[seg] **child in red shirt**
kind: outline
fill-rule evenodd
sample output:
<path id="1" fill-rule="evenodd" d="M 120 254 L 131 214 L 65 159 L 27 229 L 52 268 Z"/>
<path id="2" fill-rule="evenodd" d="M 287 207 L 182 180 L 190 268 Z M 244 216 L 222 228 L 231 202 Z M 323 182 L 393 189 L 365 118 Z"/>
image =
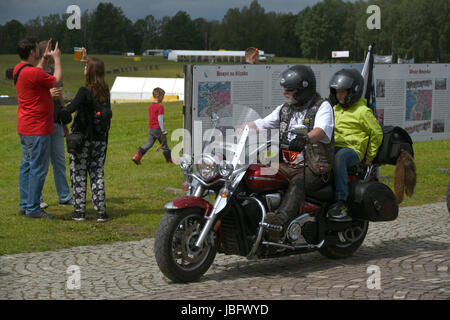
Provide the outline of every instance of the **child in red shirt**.
<path id="1" fill-rule="evenodd" d="M 158 87 L 153 90 L 153 95 L 155 102 L 150 105 L 149 110 L 149 136 L 147 144 L 139 147 L 135 154 L 132 158 L 132 161 L 137 165 L 141 165 L 141 160 L 144 155 L 153 145 L 156 140 L 160 141 L 163 151 L 163 156 L 165 157 L 166 163 L 173 163 L 171 157 L 171 151 L 168 146 L 166 137 L 168 132 L 164 126 L 164 109 L 161 103 L 164 99 L 165 91 Z"/>

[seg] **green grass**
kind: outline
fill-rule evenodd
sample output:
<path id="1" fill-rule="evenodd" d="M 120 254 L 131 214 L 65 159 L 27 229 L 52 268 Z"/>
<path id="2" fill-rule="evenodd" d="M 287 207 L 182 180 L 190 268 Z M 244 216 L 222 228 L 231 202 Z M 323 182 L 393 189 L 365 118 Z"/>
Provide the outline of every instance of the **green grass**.
<path id="1" fill-rule="evenodd" d="M 401 206 L 414 206 L 429 203 L 446 201 L 446 192 L 449 179 L 447 172 L 439 169 L 450 169 L 450 140 L 437 141 L 417 142 L 413 144 L 415 156 L 415 160 L 417 175 L 417 181 L 414 195 L 410 199 L 405 195 Z M 393 175 L 395 166 L 387 165 L 380 168 L 380 176 L 389 178 L 383 182 L 393 189 Z"/>
<path id="2" fill-rule="evenodd" d="M 87 221 L 78 223 L 69 219 L 73 208 L 59 207 L 53 179 L 53 174 L 50 166 L 43 193 L 45 200 L 50 206 L 47 211 L 56 215 L 58 219 L 45 221 L 27 219 L 18 215 L 19 191 L 19 171 L 21 150 L 16 128 L 16 106 L 0 106 L 0 134 L 2 138 L 0 149 L 2 156 L 0 163 L 0 254 L 50 250 L 71 246 L 107 243 L 116 241 L 135 240 L 153 236 L 163 212 L 163 205 L 173 199 L 176 195 L 163 192 L 168 187 L 179 188 L 182 181 L 182 173 L 177 165 L 166 165 L 161 151 L 157 152 L 152 149 L 144 157 L 141 166 L 136 166 L 130 159 L 140 145 L 146 143 L 148 136 L 148 103 L 146 104 L 127 104 L 113 105 L 113 116 L 105 170 L 107 205 L 107 211 L 111 218 L 109 222 L 101 224 L 95 221 L 95 212 L 92 207 L 90 190 L 87 199 Z M 165 103 L 166 119 L 166 126 L 171 130 L 182 127 L 182 102 Z M 169 146 L 175 146 L 169 141 Z"/>

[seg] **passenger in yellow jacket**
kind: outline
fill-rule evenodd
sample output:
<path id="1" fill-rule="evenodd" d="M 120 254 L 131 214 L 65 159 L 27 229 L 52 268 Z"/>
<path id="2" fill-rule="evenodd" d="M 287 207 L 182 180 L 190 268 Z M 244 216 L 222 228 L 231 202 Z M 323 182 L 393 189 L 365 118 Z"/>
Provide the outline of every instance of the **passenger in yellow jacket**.
<path id="1" fill-rule="evenodd" d="M 347 199 L 349 194 L 348 185 L 348 168 L 364 161 L 365 165 L 370 166 L 382 142 L 383 136 L 382 130 L 371 109 L 367 107 L 365 99 L 361 98 L 364 84 L 364 81 L 360 73 L 354 69 L 342 69 L 335 74 L 330 82 L 330 99 L 338 102 L 334 107 L 335 127 L 334 131 L 335 143 L 334 174 L 336 191 L 335 196 L 337 201 L 327 213 L 329 219 L 335 221 L 352 221 L 348 214 Z"/>

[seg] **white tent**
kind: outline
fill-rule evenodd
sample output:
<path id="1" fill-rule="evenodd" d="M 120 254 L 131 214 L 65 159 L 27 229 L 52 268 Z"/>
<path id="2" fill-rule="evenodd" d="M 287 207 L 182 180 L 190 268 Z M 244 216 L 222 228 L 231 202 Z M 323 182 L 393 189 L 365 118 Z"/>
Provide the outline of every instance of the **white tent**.
<path id="1" fill-rule="evenodd" d="M 178 96 L 178 100 L 184 100 L 184 78 L 156 78 L 134 77 L 116 77 L 115 81 L 111 89 L 111 101 L 116 102 L 127 102 L 149 101 L 152 96 L 152 92 L 154 88 L 159 87 L 163 89 L 166 93 L 166 96 Z"/>
<path id="2" fill-rule="evenodd" d="M 142 100 L 142 90 L 146 82 L 146 78 L 128 77 L 116 77 L 115 81 L 111 89 L 111 100 Z"/>
<path id="3" fill-rule="evenodd" d="M 233 61 L 233 62 L 245 60 L 245 51 L 228 51 L 224 50 L 218 51 L 196 50 L 172 50 L 168 55 L 168 60 L 175 61 Z M 263 61 L 265 60 L 264 51 L 260 50 L 259 51 L 260 60 Z"/>
<path id="4" fill-rule="evenodd" d="M 152 93 L 154 88 L 159 87 L 165 91 L 165 95 L 174 95 L 179 97 L 179 100 L 184 100 L 184 78 L 146 78 L 146 81 L 142 90 L 142 94 L 141 99 L 146 100 L 150 99 L 152 97 Z"/>

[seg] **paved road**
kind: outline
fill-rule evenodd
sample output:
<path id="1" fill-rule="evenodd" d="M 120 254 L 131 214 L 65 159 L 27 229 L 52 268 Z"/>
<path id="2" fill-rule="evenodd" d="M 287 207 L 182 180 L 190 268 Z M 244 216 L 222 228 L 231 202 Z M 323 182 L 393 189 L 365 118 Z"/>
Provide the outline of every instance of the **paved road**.
<path id="1" fill-rule="evenodd" d="M 0 299 L 237 299 L 241 300 L 250 299 L 431 299 L 450 300 L 450 217 L 444 202 L 417 207 L 401 208 L 399 217 L 395 222 L 371 223 L 366 240 L 353 257 L 343 260 L 329 260 L 317 253 L 254 261 L 249 261 L 242 257 L 219 255 L 210 269 L 200 281 L 189 285 L 172 283 L 163 276 L 156 265 L 153 250 L 154 239 L 97 246 L 86 246 L 47 252 L 7 255 L 0 257 Z M 71 276 L 66 270 L 72 265 L 79 265 L 80 288 L 76 289 L 77 282 L 69 281 L 74 289 L 67 289 L 67 283 Z M 379 274 L 379 282 L 374 278 Z"/>

